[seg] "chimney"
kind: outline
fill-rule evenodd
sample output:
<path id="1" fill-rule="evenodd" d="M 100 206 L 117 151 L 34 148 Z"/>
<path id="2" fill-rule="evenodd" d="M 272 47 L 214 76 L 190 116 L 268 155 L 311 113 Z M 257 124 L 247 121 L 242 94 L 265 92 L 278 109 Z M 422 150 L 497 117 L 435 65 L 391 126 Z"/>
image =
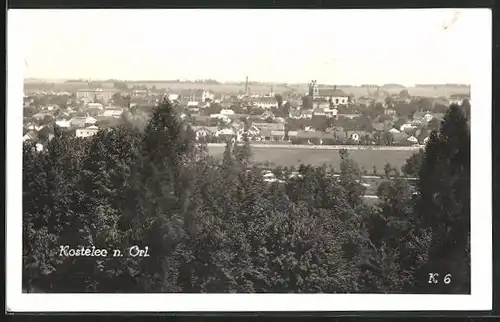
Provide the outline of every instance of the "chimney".
<path id="1" fill-rule="evenodd" d="M 245 89 L 245 94 L 248 94 L 248 76 L 246 76 Z"/>

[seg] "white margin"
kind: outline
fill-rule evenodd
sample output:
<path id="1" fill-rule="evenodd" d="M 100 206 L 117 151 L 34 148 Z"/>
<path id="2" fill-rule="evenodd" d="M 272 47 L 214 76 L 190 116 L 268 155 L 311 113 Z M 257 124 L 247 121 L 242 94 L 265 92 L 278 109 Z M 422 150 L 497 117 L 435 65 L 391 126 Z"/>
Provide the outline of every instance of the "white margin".
<path id="1" fill-rule="evenodd" d="M 6 225 L 6 311 L 11 312 L 68 312 L 77 311 L 106 312 L 159 311 L 166 312 L 207 311 L 338 311 L 433 311 L 438 310 L 483 311 L 492 310 L 492 182 L 491 144 L 492 78 L 492 14 L 490 9 L 466 9 L 475 15 L 475 29 L 470 31 L 475 37 L 475 42 L 470 46 L 475 53 L 473 71 L 474 78 L 471 87 L 472 114 L 471 135 L 471 243 L 472 265 L 471 295 L 390 295 L 368 294 L 151 294 L 144 295 L 130 294 L 23 294 L 21 289 L 22 279 L 22 124 L 23 111 L 22 102 L 24 75 L 23 44 L 23 10 L 8 10 L 7 50 L 8 100 L 7 110 L 7 154 Z"/>

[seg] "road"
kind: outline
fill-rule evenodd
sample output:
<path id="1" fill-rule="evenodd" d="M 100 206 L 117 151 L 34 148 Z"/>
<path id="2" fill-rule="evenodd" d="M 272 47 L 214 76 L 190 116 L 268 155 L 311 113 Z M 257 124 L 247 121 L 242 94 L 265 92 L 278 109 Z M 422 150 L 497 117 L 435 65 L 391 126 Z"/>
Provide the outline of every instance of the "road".
<path id="1" fill-rule="evenodd" d="M 350 150 L 362 150 L 385 151 L 416 151 L 423 148 L 425 146 L 369 146 L 347 145 L 304 145 L 282 144 L 272 144 L 274 143 L 266 144 L 252 143 L 251 147 L 259 148 L 282 149 L 300 149 L 323 150 L 339 150 L 343 149 Z M 224 143 L 208 143 L 207 146 L 210 147 L 224 147 L 227 145 Z"/>

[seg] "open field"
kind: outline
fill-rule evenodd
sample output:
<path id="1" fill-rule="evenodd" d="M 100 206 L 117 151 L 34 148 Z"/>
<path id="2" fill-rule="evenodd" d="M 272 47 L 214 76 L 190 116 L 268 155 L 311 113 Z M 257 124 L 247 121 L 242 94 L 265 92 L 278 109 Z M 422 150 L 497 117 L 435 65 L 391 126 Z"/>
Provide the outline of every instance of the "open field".
<path id="1" fill-rule="evenodd" d="M 158 89 L 168 89 L 174 91 L 178 90 L 201 89 L 205 89 L 220 93 L 232 93 L 243 92 L 245 88 L 244 84 L 212 84 L 190 83 L 171 83 L 163 81 L 137 82 L 129 81 L 129 87 L 136 85 L 146 85 L 149 89 L 154 85 Z M 432 87 L 406 87 L 410 95 L 431 97 L 448 96 L 451 94 L 470 94 L 470 88 L 463 86 L 444 86 Z M 28 90 L 44 89 L 48 84 L 53 84 L 55 90 L 66 91 L 71 92 L 80 89 L 88 88 L 88 82 L 73 82 L 67 83 L 63 80 L 25 80 L 25 88 Z M 291 91 L 295 91 L 299 93 L 306 93 L 308 85 L 304 84 L 290 84 L 286 86 L 281 85 L 263 84 L 250 84 L 249 88 L 252 93 L 262 94 L 270 92 L 272 86 L 275 93 L 281 93 Z M 375 92 L 376 88 L 371 88 L 359 86 L 337 86 L 343 91 L 356 97 L 369 95 Z M 392 94 L 396 94 L 400 92 L 403 87 L 393 86 L 381 86 L 380 90 Z M 103 88 L 113 89 L 113 82 L 104 82 L 94 81 L 101 84 Z"/>
<path id="2" fill-rule="evenodd" d="M 260 147 L 252 147 L 252 154 L 251 162 L 254 164 L 264 164 L 269 161 L 270 165 L 279 166 L 298 166 L 302 164 L 320 165 L 325 164 L 331 165 L 336 169 L 340 170 L 340 159 L 339 150 L 288 148 L 273 149 Z M 377 168 L 378 173 L 382 174 L 385 165 L 388 161 L 394 167 L 401 169 L 405 162 L 416 150 L 349 150 L 349 153 L 355 162 L 357 162 L 361 169 L 365 169 L 369 173 L 373 173 L 373 165 Z M 221 157 L 225 148 L 222 146 L 208 146 L 209 154 L 215 157 Z"/>

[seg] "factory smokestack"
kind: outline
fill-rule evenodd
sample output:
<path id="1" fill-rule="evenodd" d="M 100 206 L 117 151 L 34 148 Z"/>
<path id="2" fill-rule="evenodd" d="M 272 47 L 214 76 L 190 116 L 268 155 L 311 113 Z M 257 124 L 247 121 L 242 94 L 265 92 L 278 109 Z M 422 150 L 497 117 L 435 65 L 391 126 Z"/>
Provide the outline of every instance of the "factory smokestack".
<path id="1" fill-rule="evenodd" d="M 245 89 L 245 94 L 248 94 L 248 76 L 246 76 Z"/>

